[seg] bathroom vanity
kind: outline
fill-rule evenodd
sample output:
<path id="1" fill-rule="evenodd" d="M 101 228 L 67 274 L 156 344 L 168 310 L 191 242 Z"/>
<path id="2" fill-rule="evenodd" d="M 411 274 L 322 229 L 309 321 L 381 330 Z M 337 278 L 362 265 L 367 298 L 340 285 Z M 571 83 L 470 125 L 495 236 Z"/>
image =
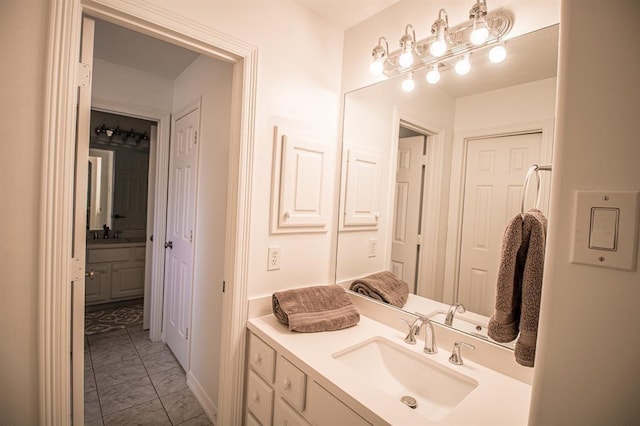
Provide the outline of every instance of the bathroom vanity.
<path id="1" fill-rule="evenodd" d="M 88 240 L 87 245 L 87 260 L 86 271 L 93 276 L 85 281 L 85 305 L 92 305 L 139 298 L 144 296 L 145 252 L 145 241 L 131 241 L 123 239 L 108 239 L 106 240 Z"/>
<path id="2" fill-rule="evenodd" d="M 248 322 L 247 382 L 245 419 L 247 425 L 325 425 L 492 424 L 527 424 L 531 388 L 530 384 L 485 366 L 481 360 L 495 356 L 490 351 L 509 351 L 505 348 L 466 336 L 454 330 L 434 324 L 438 345 L 438 353 L 430 355 L 423 353 L 423 334 L 416 345 L 405 344 L 403 328 L 393 328 L 362 314 L 360 324 L 344 330 L 318 333 L 292 333 L 271 314 L 250 318 Z M 454 341 L 468 341 L 476 347 L 476 352 L 466 348 L 462 349 L 463 365 L 455 365 L 449 362 Z"/>

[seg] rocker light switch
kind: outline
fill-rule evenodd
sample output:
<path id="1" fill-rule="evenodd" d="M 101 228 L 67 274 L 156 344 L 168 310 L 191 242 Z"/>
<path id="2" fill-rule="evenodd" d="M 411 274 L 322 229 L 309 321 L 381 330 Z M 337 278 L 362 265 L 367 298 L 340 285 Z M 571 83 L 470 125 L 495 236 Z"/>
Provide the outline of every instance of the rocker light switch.
<path id="1" fill-rule="evenodd" d="M 632 271 L 636 268 L 640 202 L 640 191 L 576 191 L 576 210 L 574 240 L 571 262 L 574 263 Z"/>
<path id="2" fill-rule="evenodd" d="M 591 210 L 591 219 L 589 245 L 589 249 L 596 249 L 614 251 L 617 249 L 617 242 L 619 219 L 620 210 L 616 208 L 611 208 L 593 207 Z"/>

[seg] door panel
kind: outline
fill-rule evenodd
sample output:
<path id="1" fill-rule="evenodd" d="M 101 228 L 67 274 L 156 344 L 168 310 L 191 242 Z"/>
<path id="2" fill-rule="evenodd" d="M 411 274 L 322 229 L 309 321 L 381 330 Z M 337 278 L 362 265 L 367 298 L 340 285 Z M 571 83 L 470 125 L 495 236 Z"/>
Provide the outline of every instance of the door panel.
<path id="1" fill-rule="evenodd" d="M 473 140 L 468 143 L 466 155 L 465 184 L 464 190 L 461 247 L 457 301 L 463 304 L 469 310 L 489 317 L 493 312 L 495 301 L 495 291 L 502 237 L 506 225 L 520 210 L 520 200 L 524 178 L 530 165 L 541 160 L 542 133 L 520 135 Z M 526 205 L 533 205 L 530 199 Z"/>
<path id="2" fill-rule="evenodd" d="M 170 157 L 169 193 L 167 227 L 167 247 L 165 255 L 166 340 L 168 345 L 185 370 L 188 370 L 189 348 L 189 331 L 191 318 L 194 245 L 194 231 L 196 199 L 196 172 L 198 149 L 197 138 L 200 108 L 191 111 L 177 118 L 174 125 L 174 136 L 172 140 Z"/>
<path id="3" fill-rule="evenodd" d="M 416 286 L 416 276 L 418 259 L 420 207 L 422 180 L 422 162 L 425 140 L 424 136 L 399 138 L 394 213 L 394 220 L 392 234 L 391 271 L 399 278 L 408 284 L 410 291 L 415 292 Z"/>

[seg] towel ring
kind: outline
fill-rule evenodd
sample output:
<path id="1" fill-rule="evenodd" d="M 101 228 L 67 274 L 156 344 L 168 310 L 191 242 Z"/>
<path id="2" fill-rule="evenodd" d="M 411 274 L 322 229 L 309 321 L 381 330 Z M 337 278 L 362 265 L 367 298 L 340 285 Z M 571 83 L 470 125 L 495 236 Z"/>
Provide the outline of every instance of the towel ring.
<path id="1" fill-rule="evenodd" d="M 523 187 L 521 199 L 521 210 L 520 214 L 523 221 L 524 219 L 525 207 L 525 203 L 528 186 L 532 175 L 535 174 L 537 180 L 536 185 L 536 195 L 535 208 L 539 208 L 541 194 L 540 190 L 541 180 L 538 171 L 552 171 L 552 165 L 543 165 L 533 164 L 529 169 L 526 175 Z"/>

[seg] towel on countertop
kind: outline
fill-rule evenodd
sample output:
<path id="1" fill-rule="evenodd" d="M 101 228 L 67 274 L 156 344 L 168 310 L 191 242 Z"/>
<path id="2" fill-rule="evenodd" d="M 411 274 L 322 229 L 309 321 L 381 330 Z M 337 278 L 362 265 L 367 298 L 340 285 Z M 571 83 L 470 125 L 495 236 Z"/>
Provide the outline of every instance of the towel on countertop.
<path id="1" fill-rule="evenodd" d="M 524 218 L 519 214 L 510 221 L 503 236 L 500 263 L 498 273 L 495 311 L 489 321 L 488 336 L 499 342 L 509 342 L 518 337 L 515 349 L 516 361 L 521 365 L 533 367 L 534 363 L 543 275 L 546 237 L 547 220 L 539 210 L 533 209 L 524 214 Z"/>
<path id="2" fill-rule="evenodd" d="M 353 281 L 350 287 L 350 290 L 398 307 L 403 307 L 407 301 L 409 292 L 407 283 L 397 278 L 390 271 L 382 271 Z"/>
<path id="3" fill-rule="evenodd" d="M 335 285 L 322 285 L 275 292 L 272 297 L 272 306 L 273 312 L 277 319 L 284 324 L 288 324 L 291 331 L 304 332 L 314 332 L 338 330 L 356 325 L 359 321 L 360 317 L 349 296 L 341 286 Z"/>

